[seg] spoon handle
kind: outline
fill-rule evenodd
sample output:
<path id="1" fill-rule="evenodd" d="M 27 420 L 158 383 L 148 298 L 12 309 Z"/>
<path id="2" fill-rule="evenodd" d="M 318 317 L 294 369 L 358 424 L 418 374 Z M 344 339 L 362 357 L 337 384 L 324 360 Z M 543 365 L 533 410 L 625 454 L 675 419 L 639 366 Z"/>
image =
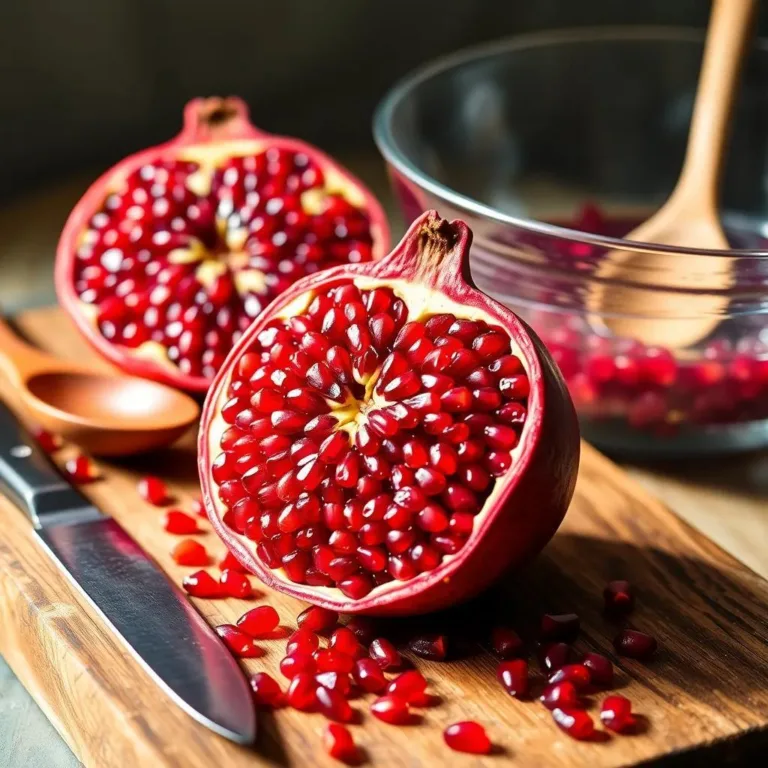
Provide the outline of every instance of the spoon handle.
<path id="1" fill-rule="evenodd" d="M 40 370 L 48 365 L 51 361 L 51 357 L 23 341 L 19 337 L 8 324 L 0 318 L 0 370 L 11 380 L 18 383 L 22 382 L 27 374 Z"/>

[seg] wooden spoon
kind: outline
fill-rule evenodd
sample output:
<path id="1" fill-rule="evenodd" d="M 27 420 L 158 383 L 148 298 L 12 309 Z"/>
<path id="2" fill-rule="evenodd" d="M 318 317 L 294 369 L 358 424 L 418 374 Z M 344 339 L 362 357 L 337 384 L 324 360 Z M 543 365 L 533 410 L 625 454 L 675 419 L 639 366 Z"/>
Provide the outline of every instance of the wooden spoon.
<path id="1" fill-rule="evenodd" d="M 133 454 L 158 448 L 173 443 L 199 416 L 199 406 L 192 398 L 167 386 L 144 379 L 111 374 L 88 364 L 67 362 L 44 353 L 21 341 L 6 324 L 0 321 L 0 368 L 16 386 L 21 401 L 30 415 L 40 426 L 80 446 L 95 455 L 115 456 Z"/>
<path id="2" fill-rule="evenodd" d="M 625 238 L 637 250 L 609 252 L 598 271 L 599 276 L 611 280 L 610 288 L 602 285 L 591 294 L 590 305 L 602 315 L 595 321 L 606 326 L 615 334 L 673 348 L 686 348 L 707 337 L 719 323 L 728 302 L 723 293 L 733 282 L 728 256 L 653 251 L 653 244 L 695 249 L 728 250 L 729 246 L 718 216 L 718 195 L 730 120 L 740 68 L 756 0 L 714 0 L 709 25 L 684 162 L 677 185 L 668 200 L 657 212 Z M 700 294 L 663 292 L 654 286 L 676 286 L 683 290 L 698 290 Z M 612 284 L 617 280 L 635 284 Z M 638 283 L 654 287 L 636 287 Z"/>

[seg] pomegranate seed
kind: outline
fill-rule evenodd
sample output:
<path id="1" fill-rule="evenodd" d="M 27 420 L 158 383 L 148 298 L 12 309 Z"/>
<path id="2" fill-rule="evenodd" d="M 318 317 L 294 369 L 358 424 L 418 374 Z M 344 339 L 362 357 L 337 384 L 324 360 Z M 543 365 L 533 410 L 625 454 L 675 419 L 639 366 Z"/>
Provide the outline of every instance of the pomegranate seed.
<path id="1" fill-rule="evenodd" d="M 250 573 L 234 556 L 231 552 L 227 552 L 221 560 L 219 561 L 218 566 L 221 571 L 227 570 L 236 571 L 247 574 Z"/>
<path id="2" fill-rule="evenodd" d="M 334 631 L 330 638 L 329 647 L 330 648 L 353 658 L 361 658 L 365 652 L 354 633 L 346 627 L 341 627 Z"/>
<path id="3" fill-rule="evenodd" d="M 546 643 L 540 647 L 538 654 L 539 667 L 548 674 L 570 663 L 578 662 L 576 654 L 571 646 L 564 643 Z"/>
<path id="4" fill-rule="evenodd" d="M 329 723 L 323 731 L 323 743 L 325 751 L 332 757 L 344 763 L 353 764 L 357 763 L 359 759 L 359 753 L 352 736 L 346 727 L 338 723 Z"/>
<path id="5" fill-rule="evenodd" d="M 37 442 L 42 450 L 47 453 L 52 453 L 61 448 L 62 442 L 59 437 L 42 428 L 38 427 L 32 433 L 34 438 Z"/>
<path id="6" fill-rule="evenodd" d="M 589 669 L 582 664 L 567 664 L 556 670 L 549 676 L 548 681 L 550 684 L 554 684 L 567 681 L 572 683 L 577 690 L 584 690 L 591 682 L 591 674 Z"/>
<path id="7" fill-rule="evenodd" d="M 523 647 L 522 641 L 516 632 L 510 628 L 502 627 L 498 627 L 493 629 L 491 636 L 491 643 L 494 653 L 502 659 L 510 659 L 522 655 Z"/>
<path id="8" fill-rule="evenodd" d="M 657 649 L 657 641 L 651 635 L 637 630 L 629 629 L 625 629 L 618 633 L 613 642 L 614 647 L 619 654 L 627 657 L 642 660 L 646 660 L 653 656 Z"/>
<path id="9" fill-rule="evenodd" d="M 345 627 L 355 635 L 360 643 L 364 645 L 369 645 L 376 636 L 376 626 L 372 619 L 362 616 L 352 616 L 347 623 Z"/>
<path id="10" fill-rule="evenodd" d="M 605 588 L 603 594 L 606 613 L 613 616 L 623 616 L 629 614 L 634 607 L 635 600 L 632 588 L 629 582 L 625 580 L 615 580 L 608 583 Z"/>
<path id="11" fill-rule="evenodd" d="M 99 475 L 92 463 L 86 456 L 79 454 L 74 458 L 67 460 L 64 466 L 65 473 L 72 482 L 79 484 L 85 484 L 98 479 Z"/>
<path id="12" fill-rule="evenodd" d="M 515 660 L 502 661 L 497 668 L 497 677 L 507 692 L 511 695 L 519 699 L 525 698 L 528 694 L 529 685 L 528 676 L 528 663 L 522 659 L 513 659 Z"/>
<path id="13" fill-rule="evenodd" d="M 182 511 L 177 509 L 172 509 L 167 511 L 163 517 L 163 527 L 167 532 L 178 535 L 184 535 L 198 533 L 199 529 L 197 522 L 193 517 Z"/>
<path id="14" fill-rule="evenodd" d="M 192 500 L 190 507 L 192 513 L 198 516 L 203 517 L 207 517 L 206 509 L 204 504 L 201 498 L 197 498 Z"/>
<path id="15" fill-rule="evenodd" d="M 286 697 L 288 703 L 291 707 L 300 711 L 310 711 L 316 706 L 316 693 L 317 687 L 315 679 L 313 675 L 309 673 L 298 673 L 291 680 Z"/>
<path id="16" fill-rule="evenodd" d="M 352 674 L 353 678 L 358 686 L 364 691 L 372 693 L 381 693 L 386 688 L 387 682 L 381 668 L 375 660 L 368 658 L 364 658 L 356 660 Z"/>
<path id="17" fill-rule="evenodd" d="M 200 570 L 186 576 L 183 580 L 182 585 L 186 592 L 194 597 L 205 598 L 218 598 L 223 596 L 219 582 L 212 577 L 206 570 Z"/>
<path id="18" fill-rule="evenodd" d="M 287 679 L 292 679 L 297 675 L 306 673 L 311 674 L 315 674 L 317 667 L 314 658 L 306 654 L 296 652 L 283 658 L 280 663 L 280 671 Z"/>
<path id="19" fill-rule="evenodd" d="M 595 732 L 593 722 L 591 718 L 586 712 L 576 709 L 571 709 L 555 708 L 552 712 L 553 718 L 557 725 L 570 736 L 578 740 L 587 740 L 593 737 Z"/>
<path id="20" fill-rule="evenodd" d="M 565 708 L 575 708 L 580 706 L 580 701 L 576 687 L 570 682 L 567 681 L 548 685 L 543 691 L 540 700 L 548 709 L 553 709 L 558 707 Z"/>
<path id="21" fill-rule="evenodd" d="M 216 632 L 220 636 L 227 647 L 234 655 L 244 658 L 255 658 L 261 656 L 263 653 L 261 649 L 254 645 L 252 638 L 232 624 L 225 624 L 216 627 Z"/>
<path id="22" fill-rule="evenodd" d="M 545 641 L 559 641 L 570 643 L 574 641 L 578 635 L 580 627 L 580 622 L 579 617 L 574 613 L 556 615 L 550 614 L 546 614 L 541 618 L 540 635 L 541 639 Z"/>
<path id="23" fill-rule="evenodd" d="M 313 632 L 323 632 L 332 628 L 337 624 L 339 616 L 337 612 L 317 606 L 311 606 L 300 613 L 297 619 L 298 626 Z"/>
<path id="24" fill-rule="evenodd" d="M 258 672 L 250 677 L 250 685 L 252 689 L 256 706 L 260 708 L 277 708 L 283 703 L 283 693 L 278 683 L 266 672 Z"/>
<path id="25" fill-rule="evenodd" d="M 423 635 L 411 639 L 408 644 L 408 648 L 414 653 L 423 658 L 435 661 L 440 661 L 445 660 L 448 654 L 448 638 L 444 635 Z"/>
<path id="26" fill-rule="evenodd" d="M 313 653 L 319 647 L 319 639 L 316 634 L 304 628 L 300 628 L 292 633 L 288 639 L 285 652 L 289 655 L 297 652 L 309 654 Z"/>
<path id="27" fill-rule="evenodd" d="M 422 699 L 428 683 L 421 673 L 415 670 L 407 670 L 399 675 L 387 685 L 386 691 L 389 695 L 401 698 L 410 704 L 418 701 Z"/>
<path id="28" fill-rule="evenodd" d="M 273 632 L 279 626 L 279 616 L 276 610 L 270 606 L 259 606 L 248 611 L 237 620 L 237 626 L 249 635 L 255 638 L 263 638 Z"/>
<path id="29" fill-rule="evenodd" d="M 146 501 L 151 504 L 157 506 L 161 506 L 168 502 L 169 498 L 167 488 L 165 484 L 160 478 L 153 476 L 147 476 L 140 479 L 137 486 L 139 495 Z"/>
<path id="30" fill-rule="evenodd" d="M 192 539 L 187 538 L 180 541 L 175 545 L 171 552 L 171 556 L 178 565 L 189 566 L 204 566 L 209 564 L 209 555 L 204 545 Z"/>
<path id="31" fill-rule="evenodd" d="M 380 720 L 388 724 L 401 725 L 408 724 L 411 720 L 410 710 L 407 702 L 400 698 L 389 695 L 378 697 L 370 706 L 371 713 Z"/>
<path id="32" fill-rule="evenodd" d="M 616 732 L 623 732 L 631 729 L 635 726 L 636 721 L 632 713 L 632 709 L 631 702 L 625 697 L 618 695 L 613 695 L 606 698 L 601 705 L 600 719 L 604 726 Z"/>
<path id="33" fill-rule="evenodd" d="M 609 687 L 613 684 L 614 675 L 613 666 L 609 659 L 599 653 L 589 652 L 584 655 L 582 663 L 589 670 L 592 684 Z"/>
<path id="34" fill-rule="evenodd" d="M 473 754 L 487 754 L 491 753 L 492 745 L 484 728 L 478 723 L 471 721 L 463 721 L 448 726 L 444 731 L 444 739 L 446 744 L 455 751 Z"/>
<path id="35" fill-rule="evenodd" d="M 350 674 L 354 665 L 354 660 L 352 657 L 333 649 L 317 649 L 313 654 L 318 672 L 338 672 L 344 674 Z"/>
<path id="36" fill-rule="evenodd" d="M 401 656 L 391 642 L 384 638 L 379 638 L 372 641 L 370 645 L 369 651 L 371 658 L 377 662 L 382 669 L 390 669 L 400 667 L 402 663 Z"/>
<path id="37" fill-rule="evenodd" d="M 346 699 L 340 692 L 326 688 L 321 685 L 316 689 L 316 700 L 318 710 L 327 718 L 336 722 L 346 723 L 351 721 L 354 715 L 353 711 Z"/>
<path id="38" fill-rule="evenodd" d="M 251 583 L 246 575 L 238 571 L 224 570 L 220 576 L 220 583 L 222 587 L 222 591 L 228 596 L 241 599 L 249 599 L 253 594 Z"/>

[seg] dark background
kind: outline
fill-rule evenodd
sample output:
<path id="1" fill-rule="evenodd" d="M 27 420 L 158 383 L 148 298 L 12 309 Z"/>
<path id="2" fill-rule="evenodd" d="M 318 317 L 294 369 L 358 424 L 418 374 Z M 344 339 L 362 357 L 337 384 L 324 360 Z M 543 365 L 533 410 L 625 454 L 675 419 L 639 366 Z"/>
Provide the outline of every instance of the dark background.
<path id="1" fill-rule="evenodd" d="M 549 28 L 620 24 L 706 25 L 709 0 L 277 0 L 1 0 L 0 11 L 0 200 L 82 168 L 103 168 L 126 153 L 167 138 L 179 130 L 181 105 L 194 95 L 239 94 L 249 102 L 255 122 L 270 131 L 298 135 L 342 155 L 358 150 L 373 151 L 369 122 L 375 104 L 394 81 L 418 65 L 465 46 L 518 33 Z M 760 28 L 768 33 L 768 8 L 761 8 Z"/>

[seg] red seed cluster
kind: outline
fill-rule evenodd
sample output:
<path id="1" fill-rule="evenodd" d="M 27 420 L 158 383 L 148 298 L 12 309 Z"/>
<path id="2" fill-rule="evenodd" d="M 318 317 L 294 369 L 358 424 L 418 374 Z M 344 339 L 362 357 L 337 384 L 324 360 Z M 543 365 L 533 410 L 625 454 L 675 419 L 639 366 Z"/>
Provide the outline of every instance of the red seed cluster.
<path id="1" fill-rule="evenodd" d="M 199 188 L 201 169 L 196 163 L 173 159 L 146 164 L 131 172 L 107 198 L 90 220 L 76 254 L 74 279 L 76 293 L 84 303 L 95 306 L 99 332 L 109 341 L 132 349 L 151 341 L 164 347 L 168 359 L 185 375 L 211 379 L 235 341 L 260 311 L 299 277 L 338 264 L 371 260 L 372 240 L 368 215 L 339 194 L 326 191 L 323 170 L 308 155 L 272 146 L 259 154 L 229 158 L 204 180 L 211 190 Z"/>
<path id="2" fill-rule="evenodd" d="M 348 598 L 361 599 L 376 586 L 395 580 L 406 581 L 439 566 L 445 557 L 463 548 L 496 478 L 507 472 L 525 420 L 529 382 L 520 359 L 512 353 L 509 335 L 499 327 L 446 314 L 409 322 L 407 305 L 388 288 L 361 291 L 348 281 L 314 297 L 304 314 L 269 323 L 235 367 L 221 415 L 227 426 L 211 469 L 218 496 L 226 511 L 223 522 L 253 542 L 258 558 L 271 569 L 283 569 L 289 580 L 314 586 L 337 586 Z"/>

